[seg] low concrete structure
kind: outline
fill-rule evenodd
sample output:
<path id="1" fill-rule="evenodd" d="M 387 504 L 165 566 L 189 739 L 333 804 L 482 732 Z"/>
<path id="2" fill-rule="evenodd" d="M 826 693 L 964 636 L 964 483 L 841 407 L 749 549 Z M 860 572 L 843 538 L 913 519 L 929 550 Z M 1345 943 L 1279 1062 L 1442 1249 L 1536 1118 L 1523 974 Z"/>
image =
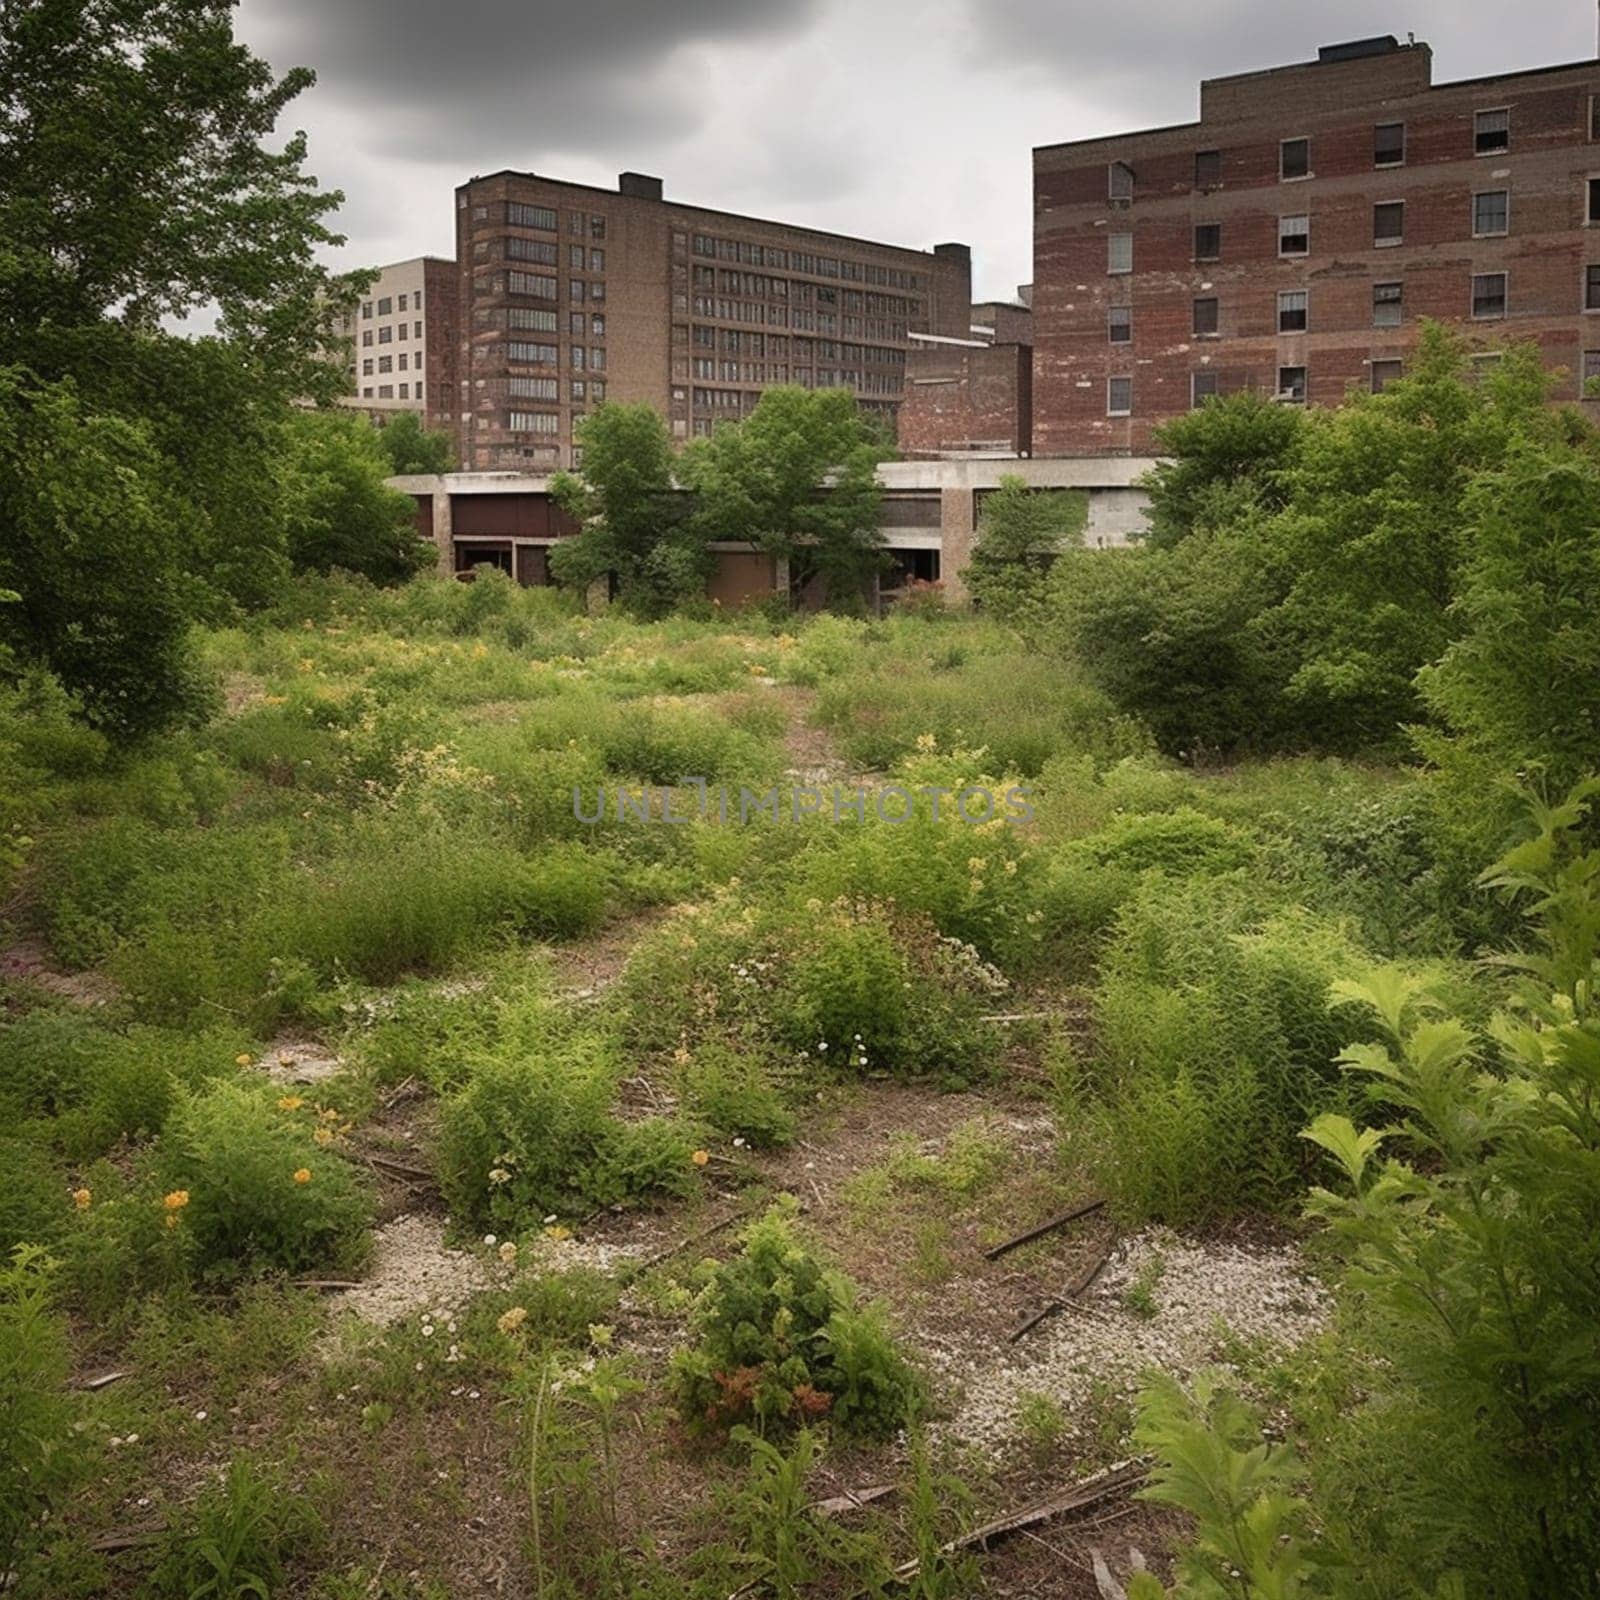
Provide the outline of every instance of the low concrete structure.
<path id="1" fill-rule="evenodd" d="M 878 474 L 884 490 L 879 524 L 894 570 L 878 587 L 881 600 L 909 580 L 940 581 L 953 604 L 967 598 L 961 575 L 970 560 L 985 496 L 999 488 L 1003 477 L 1016 476 L 1036 490 L 1078 490 L 1088 497 L 1084 542 L 1093 549 L 1126 546 L 1143 534 L 1148 501 L 1138 482 L 1155 464 L 1153 458 L 1105 457 L 1037 459 L 997 456 L 884 463 Z M 440 572 L 467 576 L 480 566 L 493 566 L 529 586 L 548 583 L 548 547 L 577 531 L 575 523 L 553 499 L 548 476 L 506 472 L 397 476 L 388 483 L 416 499 L 419 532 L 438 546 Z M 714 546 L 718 562 L 707 591 L 725 605 L 741 604 L 787 585 L 785 565 L 748 544 L 727 543 Z"/>

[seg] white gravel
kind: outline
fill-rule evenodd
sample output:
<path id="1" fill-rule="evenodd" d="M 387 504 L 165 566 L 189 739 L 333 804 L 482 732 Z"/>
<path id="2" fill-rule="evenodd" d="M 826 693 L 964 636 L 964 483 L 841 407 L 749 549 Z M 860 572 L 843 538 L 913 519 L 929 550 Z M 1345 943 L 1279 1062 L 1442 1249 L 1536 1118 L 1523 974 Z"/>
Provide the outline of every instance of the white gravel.
<path id="1" fill-rule="evenodd" d="M 425 1309 L 441 1314 L 458 1310 L 473 1294 L 492 1285 L 490 1265 L 471 1253 L 445 1245 L 443 1222 L 431 1217 L 404 1214 L 379 1228 L 375 1236 L 375 1252 L 369 1276 L 358 1287 L 331 1295 L 329 1304 L 334 1311 L 348 1311 L 377 1326 L 387 1327 Z"/>
<path id="2" fill-rule="evenodd" d="M 1328 1314 L 1329 1302 L 1295 1250 L 1192 1243 L 1163 1230 L 1149 1230 L 1123 1241 L 1077 1310 L 1062 1310 L 1016 1345 L 1005 1345 L 990 1364 L 967 1369 L 953 1351 L 930 1352 L 934 1366 L 959 1389 L 960 1401 L 953 1418 L 939 1430 L 947 1436 L 998 1452 L 1019 1438 L 1018 1408 L 1024 1397 L 1043 1394 L 1060 1405 L 1070 1423 L 1076 1414 L 1103 1405 L 1108 1393 L 1133 1397 L 1146 1370 L 1156 1367 L 1182 1379 L 1214 1360 L 1223 1334 L 1292 1347 L 1320 1329 Z M 1145 1283 L 1155 1314 L 1144 1316 L 1125 1303 L 1129 1289 Z"/>

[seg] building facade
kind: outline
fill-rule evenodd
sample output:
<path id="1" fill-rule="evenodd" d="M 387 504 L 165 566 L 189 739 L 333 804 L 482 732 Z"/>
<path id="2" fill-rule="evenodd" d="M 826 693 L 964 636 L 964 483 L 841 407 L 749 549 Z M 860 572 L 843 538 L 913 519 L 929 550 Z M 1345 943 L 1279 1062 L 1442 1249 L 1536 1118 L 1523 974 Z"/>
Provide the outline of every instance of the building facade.
<path id="1" fill-rule="evenodd" d="M 907 359 L 905 391 L 897 418 L 899 451 L 908 458 L 972 455 L 1029 456 L 1032 452 L 1032 316 L 1028 305 L 1018 302 L 985 302 L 972 306 L 967 337 L 958 339 L 934 334 L 913 334 Z"/>
<path id="2" fill-rule="evenodd" d="M 1040 456 L 1152 451 L 1154 428 L 1212 395 L 1253 387 L 1292 403 L 1337 404 L 1351 388 L 1376 389 L 1398 374 L 1425 318 L 1456 325 L 1485 350 L 1531 340 L 1559 376 L 1558 398 L 1575 398 L 1600 370 L 1600 65 L 1592 61 L 1433 86 L 1429 47 L 1383 38 L 1324 48 L 1317 61 L 1202 82 L 1198 122 L 1034 150 L 1034 449 Z"/>
<path id="3" fill-rule="evenodd" d="M 956 243 L 918 251 L 675 203 L 664 198 L 660 179 L 625 172 L 616 192 L 509 171 L 474 179 L 456 190 L 461 329 L 455 427 L 459 460 L 471 468 L 541 472 L 574 465 L 574 426 L 599 401 L 649 402 L 663 412 L 675 441 L 687 440 L 749 413 L 765 386 L 851 387 L 864 407 L 882 413 L 891 426 L 903 393 L 906 355 L 913 329 L 965 335 L 970 304 L 970 252 Z"/>
<path id="4" fill-rule="evenodd" d="M 454 260 L 420 257 L 380 268 L 378 278 L 340 327 L 353 346 L 348 372 L 350 392 L 347 403 L 368 413 L 377 423 L 401 410 L 418 413 L 429 428 L 453 431 L 456 386 L 455 370 L 459 341 L 459 277 Z"/>

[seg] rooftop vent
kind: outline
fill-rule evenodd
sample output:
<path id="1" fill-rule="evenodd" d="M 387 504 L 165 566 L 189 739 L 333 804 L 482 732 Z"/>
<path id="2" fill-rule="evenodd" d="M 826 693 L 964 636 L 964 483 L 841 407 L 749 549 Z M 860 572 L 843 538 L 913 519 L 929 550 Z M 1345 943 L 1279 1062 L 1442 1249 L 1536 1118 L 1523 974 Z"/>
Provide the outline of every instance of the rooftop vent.
<path id="1" fill-rule="evenodd" d="M 663 182 L 661 178 L 634 172 L 624 172 L 619 175 L 619 192 L 623 195 L 646 199 L 663 200 Z"/>
<path id="2" fill-rule="evenodd" d="M 1398 41 L 1393 35 L 1384 35 L 1320 47 L 1318 55 L 1319 63 L 1326 63 L 1380 56 L 1396 51 L 1400 48 Z"/>

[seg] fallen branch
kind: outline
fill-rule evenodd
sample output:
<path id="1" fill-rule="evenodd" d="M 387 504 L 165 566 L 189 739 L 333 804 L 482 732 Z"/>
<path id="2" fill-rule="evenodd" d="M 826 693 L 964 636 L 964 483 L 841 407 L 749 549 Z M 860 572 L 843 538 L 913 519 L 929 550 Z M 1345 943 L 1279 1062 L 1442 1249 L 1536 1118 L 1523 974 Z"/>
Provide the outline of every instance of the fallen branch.
<path id="1" fill-rule="evenodd" d="M 1097 1257 L 1063 1292 L 1015 1328 L 1009 1336 L 1008 1342 L 1015 1343 L 1051 1315 L 1072 1306 L 1092 1285 L 1109 1261 L 1112 1247 L 1109 1243 Z"/>
<path id="2" fill-rule="evenodd" d="M 1053 1217 L 1042 1223 L 994 1246 L 984 1252 L 985 1259 L 994 1260 L 1036 1239 L 1065 1226 L 1073 1221 L 1102 1209 L 1106 1203 L 1103 1197 L 1089 1200 Z"/>
<path id="3" fill-rule="evenodd" d="M 115 1370 L 96 1376 L 80 1380 L 73 1386 L 84 1391 L 96 1391 L 131 1375 L 127 1370 Z"/>
<path id="4" fill-rule="evenodd" d="M 952 1555 L 975 1547 L 986 1550 L 994 1541 L 1072 1512 L 1099 1505 L 1112 1498 L 1130 1493 L 1145 1481 L 1149 1469 L 1141 1462 L 1130 1460 L 1093 1478 L 1081 1481 L 1051 1497 L 1002 1516 L 941 1545 L 940 1554 Z M 901 1581 L 917 1573 L 919 1562 L 914 1559 L 896 1567 L 894 1577 Z"/>
<path id="5" fill-rule="evenodd" d="M 857 1491 L 846 1490 L 841 1494 L 812 1503 L 807 1509 L 814 1514 L 833 1516 L 861 1508 L 895 1493 L 896 1485 L 891 1483 L 874 1486 Z"/>
<path id="6" fill-rule="evenodd" d="M 438 1181 L 436 1175 L 430 1172 L 381 1155 L 369 1154 L 364 1157 L 368 1165 L 378 1170 L 415 1183 L 436 1187 Z"/>
<path id="7" fill-rule="evenodd" d="M 297 1278 L 290 1280 L 292 1287 L 311 1289 L 330 1292 L 356 1289 L 361 1286 L 358 1280 L 309 1278 Z"/>
<path id="8" fill-rule="evenodd" d="M 98 1537 L 91 1542 L 90 1548 L 95 1552 L 109 1554 L 121 1552 L 154 1542 L 166 1532 L 166 1525 L 163 1520 L 148 1524 L 111 1531 Z"/>
<path id="9" fill-rule="evenodd" d="M 696 1244 L 714 1236 L 751 1213 L 751 1207 L 741 1207 L 712 1225 L 682 1239 L 675 1244 L 638 1264 L 638 1270 L 643 1271 L 649 1270 Z"/>

